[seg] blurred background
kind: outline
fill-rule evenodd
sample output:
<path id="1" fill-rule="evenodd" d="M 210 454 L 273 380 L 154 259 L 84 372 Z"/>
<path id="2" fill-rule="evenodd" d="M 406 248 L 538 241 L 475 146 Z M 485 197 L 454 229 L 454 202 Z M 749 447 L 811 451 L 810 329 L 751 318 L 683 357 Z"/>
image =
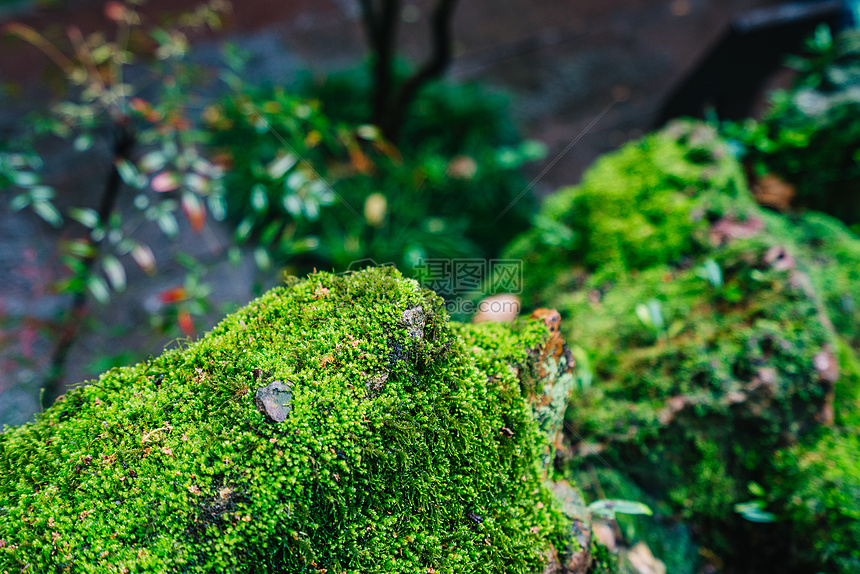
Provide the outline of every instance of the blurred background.
<path id="1" fill-rule="evenodd" d="M 661 107 L 742 13 L 779 3 L 765 0 L 616 1 L 575 3 L 506 1 L 488 3 L 458 2 L 450 19 L 450 59 L 432 109 L 415 110 L 414 146 L 416 155 L 440 152 L 439 162 L 463 155 L 459 188 L 443 194 L 426 186 L 421 201 L 425 210 L 447 216 L 434 222 L 455 228 L 434 234 L 419 229 L 395 240 L 379 237 L 380 248 L 361 246 L 346 253 L 320 257 L 317 267 L 339 269 L 365 256 L 404 265 L 424 256 L 469 256 L 496 253 L 523 225 L 538 199 L 561 186 L 578 182 L 582 172 L 596 157 L 642 135 L 660 120 Z M 212 4 L 212 20 L 190 28 L 180 26 L 181 14 L 199 9 L 195 1 L 129 3 L 140 14 L 129 27 L 134 58 L 124 61 L 133 91 L 120 97 L 180 107 L 198 129 L 205 129 L 204 107 L 238 92 L 262 105 L 274 86 L 286 88 L 281 103 L 287 107 L 305 98 L 324 97 L 323 122 L 372 123 L 371 61 L 374 51 L 365 34 L 359 0 L 311 2 L 245 2 L 231 6 Z M 63 385 L 90 379 L 106 368 L 158 350 L 177 332 L 163 319 L 166 336 L 152 338 L 149 315 L 165 312 L 162 294 L 188 283 L 188 266 L 177 265 L 176 254 L 201 259 L 206 268 L 205 308 L 193 304 L 194 333 L 203 332 L 224 310 L 208 307 L 245 302 L 274 280 L 275 270 L 260 274 L 244 242 L 230 265 L 224 256 L 233 243 L 231 225 L 208 218 L 198 233 L 188 233 L 190 225 L 182 215 L 175 217 L 181 241 L 171 243 L 157 224 L 136 224 L 133 239 L 150 248 L 159 272 L 151 278 L 133 267 L 123 289 L 86 308 L 86 326 L 74 334 L 73 358 L 64 362 Z M 10 323 L 3 349 L 0 422 L 12 424 L 27 420 L 37 409 L 39 388 L 50 366 L 71 290 L 50 288 L 68 274 L 61 243 L 78 239 L 83 230 L 67 217 L 58 228 L 4 200 L 1 216 L 2 314 Z M 95 103 L 83 128 L 81 116 L 56 120 L 75 127 L 61 137 L 32 138 L 34 129 L 50 133 L 52 128 L 26 116 L 32 112 L 42 115 L 65 96 L 74 105 L 90 104 L 64 90 L 86 89 L 71 82 L 49 53 L 6 30 L 0 52 L 0 72 L 4 85 L 0 132 L 7 151 L 22 151 L 21 140 L 41 156 L 40 180 L 55 190 L 59 211 L 73 207 L 97 211 L 110 166 L 111 111 Z M 115 57 L 123 15 L 106 13 L 106 2 L 25 2 L 5 0 L 0 7 L 2 22 L 23 24 L 75 58 L 67 28 L 74 27 L 103 58 Z M 433 55 L 432 2 L 404 2 L 390 26 L 396 33 L 394 56 L 399 75 Z M 476 203 L 494 216 L 538 175 L 542 174 L 510 213 L 510 221 L 488 225 L 477 238 L 463 233 L 462 228 L 486 218 L 486 212 L 463 213 L 448 197 L 468 188 Z M 315 116 L 304 126 L 282 126 L 274 113 L 274 133 L 255 134 L 250 155 L 264 152 L 271 161 L 283 145 L 278 136 L 291 140 L 314 125 Z M 481 152 L 509 151 L 476 190 L 468 181 Z M 175 25 L 181 46 L 152 55 L 154 44 L 171 38 L 145 38 L 157 28 L 167 36 Z M 309 228 L 296 230 L 294 251 L 317 252 L 311 245 L 323 231 Z M 361 182 L 351 208 L 363 216 L 365 199 L 377 182 Z M 134 212 L 135 190 L 125 190 L 115 201 L 119 211 Z M 420 227 L 421 207 L 409 204 L 406 226 Z M 226 129 L 211 135 L 220 145 L 245 136 Z M 159 74 L 180 79 L 169 95 L 162 93 Z M 404 175 L 390 186 L 408 203 Z M 128 159 L 138 161 L 150 142 L 141 142 Z M 225 69 L 239 77 L 231 86 L 219 77 Z M 251 158 L 232 177 L 246 178 Z M 233 56 L 235 72 L 223 55 L 226 45 Z M 344 242 L 340 231 L 332 231 L 331 243 Z M 452 244 L 433 250 L 421 242 Z M 291 256 L 277 259 L 289 267 Z M 576 145 L 557 157 L 577 137 Z M 259 118 L 242 119 L 249 126 Z"/>
<path id="2" fill-rule="evenodd" d="M 847 573 L 860 563 L 856 550 L 830 536 L 834 515 L 856 530 L 855 499 L 835 502 L 806 484 L 787 487 L 784 476 L 796 476 L 804 453 L 784 449 L 802 443 L 820 460 L 820 440 L 846 454 L 852 449 L 820 429 L 855 428 L 837 404 L 857 405 L 857 307 L 860 261 L 860 41 L 854 27 L 860 12 L 855 0 L 788 2 L 772 0 L 404 0 L 92 1 L 0 0 L 0 425 L 24 423 L 69 388 L 203 334 L 225 315 L 289 276 L 389 264 L 439 290 L 447 280 L 451 298 L 476 302 L 488 295 L 508 295 L 528 310 L 547 305 L 561 310 L 575 357 L 580 393 L 567 412 L 573 435 L 566 451 L 585 490 L 651 501 L 664 534 L 647 542 L 668 572 L 764 571 L 777 559 L 786 573 L 824 564 Z M 629 474 L 631 483 L 599 476 L 579 444 L 584 436 Z M 689 410 L 706 414 L 674 443 L 696 445 L 674 459 L 654 437 L 675 428 Z M 633 544 L 653 523 L 615 522 L 607 536 Z M 797 537 L 800 527 L 828 532 L 798 551 L 772 542 Z M 491 269 L 496 261 L 516 262 L 518 277 L 501 291 Z M 452 278 L 453 262 L 479 262 L 477 276 Z M 752 433 L 729 453 L 724 429 Z M 450 312 L 458 320 L 472 319 L 461 304 Z M 828 483 L 832 492 L 846 489 L 841 475 Z M 785 528 L 750 530 L 780 520 Z M 673 462 L 654 470 L 661 455 Z M 751 400 L 769 388 L 767 402 Z"/>

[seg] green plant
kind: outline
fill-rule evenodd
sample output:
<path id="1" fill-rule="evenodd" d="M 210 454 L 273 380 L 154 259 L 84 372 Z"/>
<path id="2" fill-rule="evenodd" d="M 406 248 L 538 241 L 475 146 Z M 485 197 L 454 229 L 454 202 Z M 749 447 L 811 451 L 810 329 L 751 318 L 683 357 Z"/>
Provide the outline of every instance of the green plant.
<path id="1" fill-rule="evenodd" d="M 547 224 L 514 241 L 507 254 L 525 259 L 526 301 L 561 311 L 565 338 L 580 347 L 595 382 L 575 394 L 567 410 L 573 466 L 586 462 L 598 450 L 600 459 L 657 500 L 658 514 L 682 516 L 700 536 L 696 539 L 716 561 L 751 569 L 778 566 L 787 570 L 852 572 L 859 553 L 851 543 L 857 531 L 850 518 L 858 512 L 854 475 L 858 466 L 846 456 L 857 436 L 859 311 L 854 302 L 860 300 L 860 242 L 839 221 L 813 211 L 791 219 L 759 208 L 747 190 L 740 165 L 714 131 L 701 124 L 679 123 L 602 158 L 576 189 L 564 190 L 546 204 L 540 216 L 569 229 L 573 239 L 567 248 L 545 239 Z M 597 498 L 641 498 L 633 490 L 620 488 Z M 654 543 L 655 552 L 670 552 L 668 544 Z M 761 485 L 750 501 L 750 483 Z"/>
<path id="2" fill-rule="evenodd" d="M 773 522 L 777 519 L 776 515 L 765 510 L 768 502 L 766 498 L 764 489 L 756 482 L 750 481 L 747 486 L 749 491 L 755 498 L 747 502 L 737 503 L 734 506 L 734 510 L 746 519 L 752 522 L 765 523 Z"/>
<path id="3" fill-rule="evenodd" d="M 771 96 L 771 106 L 761 121 L 749 120 L 724 125 L 723 131 L 740 145 L 740 154 L 757 178 L 774 172 L 795 186 L 798 196 L 795 202 L 797 206 L 827 212 L 852 225 L 860 222 L 860 108 L 860 30 L 849 30 L 834 39 L 826 26 L 821 26 L 807 43 L 808 57 L 794 58 L 789 62 L 798 72 L 792 89 L 776 91 Z"/>
<path id="4" fill-rule="evenodd" d="M 396 149 L 372 126 L 362 123 L 369 100 L 361 71 L 334 76 L 319 84 L 309 79 L 292 94 L 282 89 L 242 89 L 243 95 L 229 98 L 209 111 L 213 148 L 231 164 L 225 178 L 228 212 L 237 223 L 239 239 L 251 239 L 271 254 L 273 260 L 300 270 L 316 268 L 343 270 L 356 260 L 368 259 L 410 270 L 424 259 L 485 258 L 496 256 L 502 244 L 527 225 L 530 198 L 514 201 L 526 186 L 518 170 L 526 162 L 543 156 L 543 147 L 535 142 L 522 142 L 508 119 L 504 100 L 473 86 L 434 85 L 421 93 L 404 125 L 402 144 Z"/>
<path id="5" fill-rule="evenodd" d="M 2 31 L 26 41 L 43 51 L 56 66 L 65 89 L 58 101 L 52 102 L 49 112 L 31 118 L 32 131 L 0 154 L 0 189 L 7 189 L 5 197 L 13 209 L 31 208 L 52 226 L 67 229 L 78 238 L 59 241 L 66 273 L 55 289 L 73 296 L 70 307 L 60 321 L 45 383 L 48 403 L 61 392 L 68 354 L 86 320 L 90 299 L 106 304 L 112 293 L 124 291 L 127 285 L 126 264 L 132 261 L 148 274 L 156 273 L 156 262 L 151 248 L 136 238 L 136 229 L 153 222 L 171 239 L 177 239 L 180 229 L 175 214 L 181 210 L 195 233 L 203 229 L 208 211 L 216 218 L 224 217 L 220 169 L 200 154 L 203 133 L 193 122 L 192 86 L 201 81 L 202 72 L 185 62 L 189 33 L 218 26 L 229 5 L 222 0 L 214 0 L 164 27 L 147 23 L 134 2 L 107 2 L 104 15 L 115 25 L 113 38 L 100 31 L 86 36 L 75 26 L 69 27 L 65 38 L 52 40 L 22 23 L 8 23 Z M 75 201 L 61 211 L 53 201 L 70 190 L 55 190 L 41 182 L 34 171 L 43 160 L 24 152 L 33 141 L 51 137 L 67 141 L 71 152 L 81 154 L 81 162 L 104 162 L 105 182 L 95 206 L 77 205 Z M 123 214 L 117 205 L 120 195 L 136 192 L 133 215 Z M 108 146 L 108 157 L 99 151 L 99 140 Z M 144 99 L 140 94 L 151 92 L 154 84 L 158 92 Z M 134 75 L 129 72 L 131 65 L 142 64 Z"/>

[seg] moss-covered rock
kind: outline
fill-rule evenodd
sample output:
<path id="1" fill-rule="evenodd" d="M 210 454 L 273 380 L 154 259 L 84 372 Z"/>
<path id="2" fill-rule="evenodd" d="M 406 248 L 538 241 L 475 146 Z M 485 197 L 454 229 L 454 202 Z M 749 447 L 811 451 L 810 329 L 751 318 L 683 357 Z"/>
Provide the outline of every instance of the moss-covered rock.
<path id="1" fill-rule="evenodd" d="M 526 299 L 557 308 L 566 319 L 564 334 L 581 360 L 577 379 L 581 387 L 567 412 L 575 458 L 613 467 L 665 506 L 664 513 L 690 520 L 711 563 L 754 572 L 779 566 L 784 571 L 807 571 L 813 567 L 854 573 L 858 561 L 856 516 L 860 510 L 860 464 L 847 454 L 857 442 L 857 345 L 860 332 L 860 242 L 836 220 L 814 213 L 790 219 L 761 210 L 747 191 L 740 166 L 709 127 L 679 122 L 600 160 L 579 187 L 561 192 L 543 211 L 544 227 L 515 242 L 508 255 L 525 259 L 527 277 L 535 270 L 544 278 L 527 285 Z M 758 512 L 746 515 L 760 521 L 774 513 L 774 523 L 753 523 L 734 510 L 736 504 L 750 502 Z M 561 225 L 571 231 L 568 247 L 556 244 Z"/>
<path id="2" fill-rule="evenodd" d="M 630 272 L 673 263 L 703 252 L 701 240 L 706 239 L 709 223 L 724 214 L 735 213 L 741 218 L 753 202 L 746 189 L 742 169 L 724 146 L 714 144 L 714 132 L 705 125 L 677 122 L 665 130 L 648 136 L 600 159 L 585 175 L 580 185 L 562 190 L 547 199 L 533 229 L 516 239 L 506 250 L 506 257 L 523 259 L 526 268 L 525 291 L 533 305 L 548 299 L 586 274 L 590 275 L 593 283 L 618 278 Z"/>
<path id="3" fill-rule="evenodd" d="M 448 322 L 440 299 L 389 268 L 341 276 L 319 274 L 274 290 L 227 318 L 206 337 L 135 366 L 111 370 L 90 384 L 72 390 L 30 424 L 0 434 L 0 572 L 540 572 L 553 560 L 557 565 L 582 552 L 546 481 L 560 419 L 546 418 L 545 405 L 566 400 L 571 384 L 569 356 L 557 333 L 557 315 L 512 326 L 462 327 Z"/>

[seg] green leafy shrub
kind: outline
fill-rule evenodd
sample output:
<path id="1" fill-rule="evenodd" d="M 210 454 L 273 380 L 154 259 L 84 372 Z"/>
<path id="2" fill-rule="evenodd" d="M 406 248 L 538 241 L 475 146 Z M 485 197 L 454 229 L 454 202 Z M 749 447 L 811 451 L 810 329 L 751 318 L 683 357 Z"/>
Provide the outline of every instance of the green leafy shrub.
<path id="1" fill-rule="evenodd" d="M 852 477 L 859 469 L 845 454 L 856 439 L 857 373 L 856 345 L 860 320 L 855 302 L 860 294 L 860 243 L 840 222 L 818 213 L 788 219 L 757 207 L 746 188 L 740 166 L 712 130 L 700 124 L 678 123 L 601 159 L 577 188 L 560 192 L 539 214 L 548 223 L 514 242 L 508 252 L 525 258 L 525 275 L 540 274 L 527 285 L 526 299 L 558 309 L 565 318 L 564 335 L 586 358 L 578 378 L 594 380 L 574 396 L 567 413 L 576 462 L 599 452 L 602 459 L 659 502 L 657 509 L 690 521 L 705 555 L 751 571 L 780 567 L 787 571 L 810 571 L 813 567 L 848 573 L 858 557 L 851 518 L 858 511 Z M 775 523 L 750 522 L 735 510 L 752 499 L 760 518 L 775 514 Z M 567 246 L 552 246 L 551 226 L 564 226 L 572 237 Z M 669 546 L 648 540 L 652 549 L 665 552 Z M 749 483 L 761 485 L 752 495 Z"/>
<path id="2" fill-rule="evenodd" d="M 549 388 L 541 369 L 560 377 L 566 367 L 541 351 L 550 338 L 543 322 L 527 321 L 514 326 L 462 327 L 447 321 L 442 300 L 388 267 L 342 276 L 321 273 L 274 290 L 227 318 L 203 339 L 134 366 L 112 369 L 90 384 L 72 390 L 30 424 L 0 433 L 0 571 L 158 572 L 542 572 L 546 551 L 567 544 L 566 523 L 546 485 L 544 457 L 550 445 L 533 412 L 532 392 Z M 271 422 L 255 405 L 255 391 L 278 380 L 289 387 L 288 412 L 282 423 Z"/>
<path id="3" fill-rule="evenodd" d="M 799 72 L 792 89 L 776 91 L 772 96 L 772 105 L 761 121 L 750 120 L 725 126 L 725 133 L 740 143 L 743 156 L 758 177 L 773 172 L 796 186 L 798 194 L 796 205 L 826 212 L 852 225 L 860 222 L 860 86 L 860 30 L 847 31 L 834 39 L 824 25 L 807 44 L 809 57 L 791 61 Z"/>
<path id="4" fill-rule="evenodd" d="M 12 36 L 42 51 L 54 65 L 46 71 L 56 89 L 48 102 L 38 103 L 24 124 L 28 129 L 0 143 L 0 200 L 16 211 L 28 208 L 60 232 L 55 234 L 57 260 L 49 274 L 59 279 L 40 289 L 64 295 L 69 304 L 44 332 L 52 345 L 42 367 L 19 370 L 32 388 L 44 387 L 43 401 L 50 403 L 63 389 L 69 350 L 80 336 L 94 327 L 89 309 L 94 301 L 104 305 L 136 279 L 133 266 L 151 276 L 159 272 L 147 227 L 156 225 L 167 239 L 178 240 L 182 234 L 178 217 L 187 219 L 191 232 L 202 233 L 209 218 L 220 220 L 225 218 L 219 170 L 201 151 L 204 135 L 195 101 L 207 77 L 203 68 L 188 61 L 189 38 L 205 30 L 218 30 L 231 7 L 225 0 L 210 0 L 191 11 L 152 22 L 140 2 L 108 2 L 104 4 L 105 29 L 86 34 L 72 24 L 59 35 L 55 29 L 38 30 L 19 22 L 6 22 L 0 29 L 4 41 Z M 181 296 L 168 304 L 146 311 L 150 319 L 171 333 L 194 334 L 192 315 L 201 313 L 206 303 Z M 57 189 L 41 178 L 41 166 L 51 162 L 61 165 L 82 164 L 94 175 L 82 183 L 61 176 Z M 31 150 L 54 149 L 57 156 L 43 158 Z M 97 191 L 79 189 L 78 185 L 94 186 Z M 180 256 L 168 258 L 179 264 Z"/>
<path id="5" fill-rule="evenodd" d="M 504 101 L 473 86 L 436 85 L 424 90 L 411 109 L 398 150 L 382 139 L 377 129 L 364 123 L 369 114 L 370 90 L 357 73 L 334 76 L 319 84 L 309 81 L 293 95 L 281 89 L 245 89 L 243 95 L 228 99 L 212 111 L 212 145 L 223 152 L 232 166 L 225 179 L 229 212 L 238 224 L 240 239 L 250 237 L 269 250 L 275 259 L 303 267 L 345 269 L 354 261 L 367 258 L 409 269 L 426 258 L 482 258 L 497 255 L 501 246 L 527 226 L 531 203 L 529 196 L 514 202 L 526 185 L 518 170 L 526 162 L 543 156 L 543 147 L 535 142 L 522 142 L 512 125 Z"/>

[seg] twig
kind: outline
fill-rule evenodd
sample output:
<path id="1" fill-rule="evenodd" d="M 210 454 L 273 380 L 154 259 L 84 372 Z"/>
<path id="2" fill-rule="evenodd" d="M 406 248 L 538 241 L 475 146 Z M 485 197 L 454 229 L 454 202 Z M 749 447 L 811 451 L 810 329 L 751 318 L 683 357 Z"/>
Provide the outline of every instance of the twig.
<path id="1" fill-rule="evenodd" d="M 85 290 L 87 286 L 83 285 L 75 294 L 62 330 L 55 345 L 48 373 L 45 380 L 43 400 L 46 407 L 52 404 L 62 392 L 68 355 L 79 334 L 88 311 L 88 298 Z M 100 226 L 106 226 L 122 188 L 122 180 L 116 164 L 117 160 L 127 158 L 136 141 L 130 122 L 121 123 L 117 121 L 114 125 L 114 141 L 112 161 L 98 211 L 98 221 Z M 92 250 L 83 261 L 83 271 L 81 275 L 87 280 L 91 275 L 92 268 L 98 257 L 98 248 L 101 241 L 91 241 Z"/>

